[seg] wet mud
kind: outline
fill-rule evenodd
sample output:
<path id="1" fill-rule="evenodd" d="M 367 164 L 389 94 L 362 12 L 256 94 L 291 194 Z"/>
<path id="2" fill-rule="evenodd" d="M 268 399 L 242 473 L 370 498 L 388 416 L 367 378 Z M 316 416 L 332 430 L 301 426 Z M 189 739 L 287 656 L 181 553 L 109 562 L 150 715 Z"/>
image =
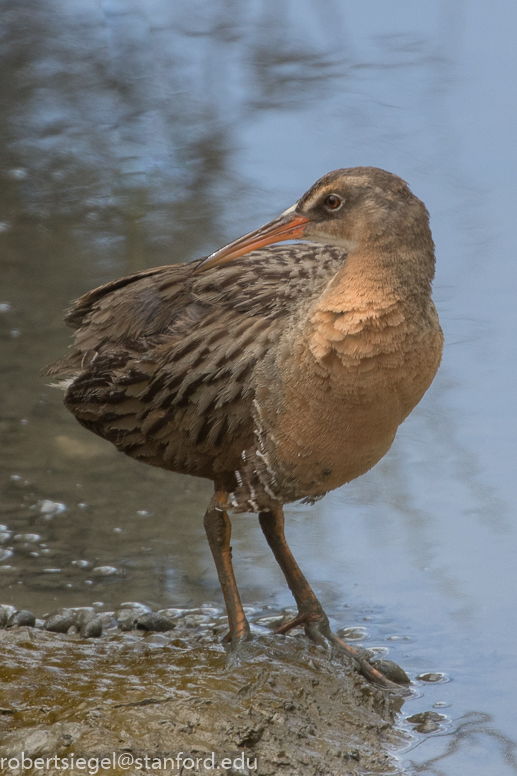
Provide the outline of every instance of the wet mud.
<path id="1" fill-rule="evenodd" d="M 12 758 L 10 773 L 62 774 L 65 758 L 69 765 L 85 758 L 93 763 L 109 760 L 109 774 L 178 773 L 212 774 L 217 770 L 233 774 L 291 774 L 295 776 L 397 773 L 397 767 L 389 752 L 402 738 L 392 725 L 403 700 L 373 687 L 339 657 L 308 643 L 303 634 L 283 638 L 267 631 L 265 618 L 255 626 L 255 638 L 239 653 L 228 653 L 220 641 L 226 627 L 220 611 L 205 609 L 182 614 L 171 610 L 153 618 L 140 611 L 140 626 L 126 611 L 125 630 L 121 630 L 121 612 L 78 617 L 65 634 L 46 629 L 40 620 L 36 627 L 14 626 L 0 629 L 0 642 L 3 658 L 0 668 L 0 758 Z M 84 638 L 77 630 L 97 618 L 105 626 L 101 638 Z M 28 770 L 15 767 L 22 754 L 34 762 L 44 757 L 45 766 Z M 65 621 L 66 611 L 47 617 L 46 624 Z M 157 627 L 161 624 L 170 628 L 161 632 L 146 630 L 145 624 Z M 87 767 L 72 767 L 67 773 L 88 773 Z"/>

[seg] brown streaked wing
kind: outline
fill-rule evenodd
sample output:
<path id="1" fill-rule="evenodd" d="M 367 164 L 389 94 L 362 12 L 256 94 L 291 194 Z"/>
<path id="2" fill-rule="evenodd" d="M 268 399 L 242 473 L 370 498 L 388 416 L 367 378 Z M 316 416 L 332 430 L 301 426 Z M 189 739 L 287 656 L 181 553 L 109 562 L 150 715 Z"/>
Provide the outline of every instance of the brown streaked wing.
<path id="1" fill-rule="evenodd" d="M 80 298 L 66 319 L 77 328 L 73 353 L 49 368 L 49 373 L 75 372 L 64 402 L 80 422 L 130 456 L 153 465 L 213 479 L 239 468 L 241 452 L 254 444 L 252 403 L 254 394 L 253 371 L 269 346 L 282 334 L 285 321 L 295 315 L 299 305 L 308 305 L 319 285 L 323 288 L 344 260 L 344 251 L 315 244 L 310 252 L 307 246 L 277 246 L 258 251 L 193 277 L 192 270 L 199 263 L 158 268 L 113 282 Z"/>

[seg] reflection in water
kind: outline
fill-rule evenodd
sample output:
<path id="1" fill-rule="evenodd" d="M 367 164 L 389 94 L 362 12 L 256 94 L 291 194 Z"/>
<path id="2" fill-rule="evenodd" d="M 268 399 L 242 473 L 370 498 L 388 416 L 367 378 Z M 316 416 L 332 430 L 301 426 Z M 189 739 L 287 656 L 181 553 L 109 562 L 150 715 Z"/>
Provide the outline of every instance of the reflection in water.
<path id="1" fill-rule="evenodd" d="M 268 0 L 259 11 L 257 22 L 254 28 L 247 63 L 249 67 L 250 114 L 257 110 L 295 109 L 307 106 L 307 100 L 323 100 L 334 87 L 343 91 L 350 57 L 344 38 L 339 6 L 335 4 L 308 4 L 304 14 L 296 14 L 290 3 Z"/>
<path id="2" fill-rule="evenodd" d="M 181 586 L 195 595 L 204 571 L 192 558 L 185 561 L 181 546 L 202 540 L 200 520 L 209 486 L 159 472 L 133 471 L 106 446 L 85 436 L 60 409 L 60 397 L 39 384 L 37 373 L 67 342 L 61 311 L 76 295 L 110 278 L 169 261 L 174 260 L 196 256 L 226 240 L 220 225 L 227 221 L 238 230 L 239 213 L 252 212 L 241 176 L 234 171 L 231 151 L 235 143 L 235 120 L 274 108 L 260 79 L 268 77 L 275 84 L 279 68 L 285 72 L 277 93 L 323 99 L 330 67 L 336 76 L 340 69 L 322 43 L 302 44 L 305 32 L 299 19 L 297 37 L 279 3 L 275 42 L 265 33 L 272 9 L 259 8 L 256 21 L 229 3 L 200 4 L 186 13 L 159 2 L 154 15 L 142 4 L 94 3 L 64 13 L 60 3 L 9 4 L 9 43 L 2 51 L 9 78 L 4 100 L 1 203 L 8 227 L 3 237 L 8 274 L 4 290 L 9 305 L 3 317 L 8 407 L 5 417 L 6 443 L 3 448 L 6 542 L 32 528 L 42 534 L 41 545 L 16 543 L 12 567 L 3 569 L 6 581 L 21 581 L 36 592 L 78 596 L 77 585 L 88 583 L 88 569 L 112 563 L 120 572 L 110 585 L 123 581 L 128 597 L 134 579 L 134 597 L 145 594 L 160 598 L 172 587 L 177 597 L 176 563 L 162 553 L 165 546 L 180 556 L 179 567 L 186 563 Z M 41 514 L 41 504 L 48 500 L 67 505 L 62 515 Z M 312 8 L 315 21 L 326 14 Z M 110 526 L 105 525 L 106 509 L 111 513 Z M 70 567 L 71 559 L 88 565 Z M 130 471 L 133 485 L 125 485 Z M 155 514 L 166 516 L 155 524 Z M 149 519 L 154 536 L 149 540 Z M 172 481 L 174 493 L 166 495 Z"/>
<path id="3" fill-rule="evenodd" d="M 501 314 L 473 290 L 486 253 L 495 254 L 485 198 L 493 181 L 475 179 L 471 135 L 477 123 L 461 119 L 464 82 L 475 78 L 466 40 L 476 26 L 485 33 L 472 5 L 438 0 L 418 9 L 401 2 L 364 8 L 331 0 L 258 0 L 245 4 L 232 0 L 183 4 L 144 0 L 62 3 L 55 0 L 5 0 L 0 54 L 5 75 L 0 101 L 0 359 L 0 524 L 0 580 L 3 600 L 41 612 L 60 605 L 144 599 L 154 605 L 197 605 L 219 594 L 201 523 L 211 485 L 138 465 L 86 434 L 62 408 L 60 396 L 39 381 L 38 369 L 61 354 L 69 341 L 61 316 L 70 299 L 118 275 L 203 255 L 286 207 L 308 184 L 333 167 L 369 163 L 402 173 L 430 206 L 439 258 L 438 300 L 449 346 L 439 382 L 400 435 L 392 453 L 371 474 L 312 508 L 292 507 L 288 528 L 294 552 L 331 605 L 337 626 L 368 627 L 368 646 L 392 649 L 391 656 L 418 672 L 446 670 L 455 680 L 444 687 L 456 718 L 453 732 L 428 738 L 413 751 L 413 772 L 482 774 L 515 769 L 514 743 L 502 732 L 511 716 L 508 688 L 514 670 L 508 646 L 492 661 L 493 640 L 509 612 L 498 606 L 511 586 L 513 525 L 482 464 L 488 420 L 464 406 L 465 378 L 475 370 L 481 388 L 495 346 L 487 347 L 487 317 Z M 239 580 L 247 601 L 265 601 L 272 577 L 282 598 L 283 584 L 253 519 L 236 518 L 234 531 Z M 487 54 L 482 77 L 500 86 Z M 422 703 L 443 699 L 437 688 L 425 687 Z M 490 707 L 494 717 L 466 710 Z M 406 628 L 407 640 L 387 642 Z M 116 570 L 105 576 L 94 571 L 105 566 Z M 476 106 L 476 117 L 491 112 Z"/>
<path id="4" fill-rule="evenodd" d="M 444 750 L 439 754 L 419 763 L 410 761 L 411 765 L 411 773 L 433 776 L 448 776 L 452 773 L 467 773 L 466 764 L 471 763 L 470 773 L 494 773 L 494 761 L 500 760 L 505 763 L 511 773 L 517 773 L 517 744 L 491 725 L 492 719 L 490 715 L 478 712 L 471 712 L 457 719 L 452 732 L 442 733 L 437 736 L 443 743 L 447 742 Z"/>
<path id="5" fill-rule="evenodd" d="M 231 152 L 235 142 L 234 122 L 246 116 L 248 121 L 259 111 L 290 107 L 290 100 L 323 99 L 331 84 L 330 75 L 342 77 L 342 70 L 331 52 L 308 41 L 307 29 L 291 30 L 286 2 L 259 9 L 258 20 L 249 19 L 250 11 L 222 2 L 212 5 L 208 14 L 205 2 L 188 11 L 159 4 L 156 20 L 143 4 L 111 2 L 86 4 L 80 13 L 64 13 L 61 4 L 29 2 L 21 9 L 11 2 L 9 46 L 4 52 L 10 89 L 3 94 L 7 124 L 3 131 L 12 158 L 3 160 L 7 168 L 20 168 L 26 174 L 13 187 L 23 202 L 23 210 L 38 219 L 58 218 L 76 229 L 82 223 L 82 237 L 113 271 L 132 271 L 163 256 L 172 242 L 178 257 L 197 255 L 227 238 L 217 230 L 226 217 L 237 231 L 236 214 L 242 207 L 243 181 L 231 169 Z M 316 23 L 322 14 L 312 9 Z"/>

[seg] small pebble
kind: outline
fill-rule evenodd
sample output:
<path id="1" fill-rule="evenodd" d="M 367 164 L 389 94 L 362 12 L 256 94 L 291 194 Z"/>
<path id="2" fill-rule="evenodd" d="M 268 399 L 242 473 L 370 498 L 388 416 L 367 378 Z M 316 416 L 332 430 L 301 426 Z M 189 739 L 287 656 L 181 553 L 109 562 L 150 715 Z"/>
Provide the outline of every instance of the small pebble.
<path id="1" fill-rule="evenodd" d="M 141 603 L 137 602 L 122 602 L 119 608 L 119 611 L 128 610 L 133 610 L 137 611 L 142 614 L 148 612 L 152 611 L 150 607 Z"/>
<path id="2" fill-rule="evenodd" d="M 79 629 L 87 622 L 96 617 L 93 607 L 76 607 L 70 610 L 75 614 L 75 623 Z"/>
<path id="3" fill-rule="evenodd" d="M 417 678 L 419 680 L 430 683 L 439 683 L 446 682 L 447 678 L 445 674 L 437 672 L 431 672 L 418 675 Z"/>
<path id="4" fill-rule="evenodd" d="M 97 614 L 93 607 L 79 607 L 75 609 L 76 617 L 75 625 L 79 630 L 81 637 L 86 638 L 97 638 L 102 635 L 103 627 L 103 621 L 99 615 Z"/>
<path id="5" fill-rule="evenodd" d="M 53 614 L 45 621 L 44 629 L 52 632 L 61 633 L 66 633 L 76 622 L 77 613 L 70 609 L 63 609 Z"/>
<path id="6" fill-rule="evenodd" d="M 147 606 L 137 602 L 124 602 L 115 614 L 115 616 L 119 624 L 119 628 L 123 631 L 128 631 L 137 627 L 137 622 L 140 617 L 145 614 L 152 613 L 152 610 Z"/>
<path id="7" fill-rule="evenodd" d="M 440 723 L 446 719 L 445 715 L 430 711 L 427 711 L 422 713 L 418 713 L 410 717 L 406 718 L 409 723 L 415 725 L 415 731 L 421 733 L 430 733 L 438 731 L 440 728 Z"/>
<path id="8" fill-rule="evenodd" d="M 436 721 L 437 722 L 442 721 L 446 719 L 445 715 L 440 714 L 436 712 L 427 711 L 418 713 L 406 718 L 407 721 L 412 724 L 420 724 L 428 720 Z"/>
<path id="9" fill-rule="evenodd" d="M 9 605 L 0 605 L 0 627 L 5 627 L 10 619 L 16 612 L 16 607 Z"/>
<path id="10" fill-rule="evenodd" d="M 138 629 L 146 631 L 161 632 L 166 632 L 176 628 L 176 623 L 169 618 L 156 612 L 149 612 L 139 616 L 136 624 Z"/>
<path id="11" fill-rule="evenodd" d="M 79 568 L 88 568 L 90 564 L 87 560 L 75 560 L 71 562 L 71 565 L 73 565 Z"/>
<path id="12" fill-rule="evenodd" d="M 141 614 L 138 610 L 128 609 L 124 609 L 116 613 L 116 618 L 118 622 L 120 630 L 125 631 L 129 631 L 136 628 L 136 624 L 138 619 Z"/>
<path id="13" fill-rule="evenodd" d="M 103 612 L 98 615 L 98 617 L 102 624 L 103 630 L 107 630 L 111 629 L 118 628 L 119 624 L 115 618 L 115 612 Z"/>
<path id="14" fill-rule="evenodd" d="M 18 534 L 13 537 L 13 541 L 18 542 L 20 541 L 34 544 L 41 540 L 41 536 L 37 534 L 31 533 L 27 533 L 25 534 Z"/>
<path id="15" fill-rule="evenodd" d="M 33 613 L 27 610 L 21 610 L 12 615 L 8 623 L 9 627 L 20 627 L 24 626 L 33 627 L 35 626 L 36 619 Z"/>
<path id="16" fill-rule="evenodd" d="M 102 621 L 100 617 L 95 617 L 94 617 L 85 622 L 80 629 L 80 635 L 84 638 L 97 638 L 101 636 L 103 628 Z"/>
<path id="17" fill-rule="evenodd" d="M 39 505 L 40 513 L 48 517 L 66 511 L 66 505 L 62 503 L 49 500 L 43 500 Z"/>
<path id="18" fill-rule="evenodd" d="M 105 565 L 107 566 L 102 566 L 93 568 L 91 573 L 97 576 L 112 576 L 118 574 L 118 570 L 116 567 Z"/>

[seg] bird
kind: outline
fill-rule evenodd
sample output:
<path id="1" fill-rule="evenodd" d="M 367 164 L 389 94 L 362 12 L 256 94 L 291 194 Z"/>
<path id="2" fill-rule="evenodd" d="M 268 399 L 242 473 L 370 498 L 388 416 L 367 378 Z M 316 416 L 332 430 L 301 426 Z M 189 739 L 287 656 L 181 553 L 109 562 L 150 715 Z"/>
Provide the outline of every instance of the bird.
<path id="1" fill-rule="evenodd" d="M 299 613 L 276 631 L 284 634 L 300 625 L 314 642 L 334 646 L 351 659 L 360 673 L 383 687 L 395 686 L 359 652 L 332 632 L 326 613 L 291 553 L 284 534 L 284 505 L 300 500 L 311 503 L 368 471 L 390 450 L 398 428 L 430 387 L 441 361 L 443 337 L 432 295 L 436 256 L 426 207 L 398 175 L 371 166 L 336 169 L 320 178 L 295 204 L 267 224 L 234 241 L 205 258 L 143 270 L 90 291 L 76 301 L 64 319 L 76 334 L 68 355 L 47 367 L 46 374 L 58 375 L 65 392 L 64 404 L 81 424 L 132 458 L 163 469 L 212 480 L 215 489 L 203 521 L 228 613 L 230 647 L 237 648 L 252 637 L 233 570 L 230 512 L 257 513 L 260 526 L 295 600 Z"/>

